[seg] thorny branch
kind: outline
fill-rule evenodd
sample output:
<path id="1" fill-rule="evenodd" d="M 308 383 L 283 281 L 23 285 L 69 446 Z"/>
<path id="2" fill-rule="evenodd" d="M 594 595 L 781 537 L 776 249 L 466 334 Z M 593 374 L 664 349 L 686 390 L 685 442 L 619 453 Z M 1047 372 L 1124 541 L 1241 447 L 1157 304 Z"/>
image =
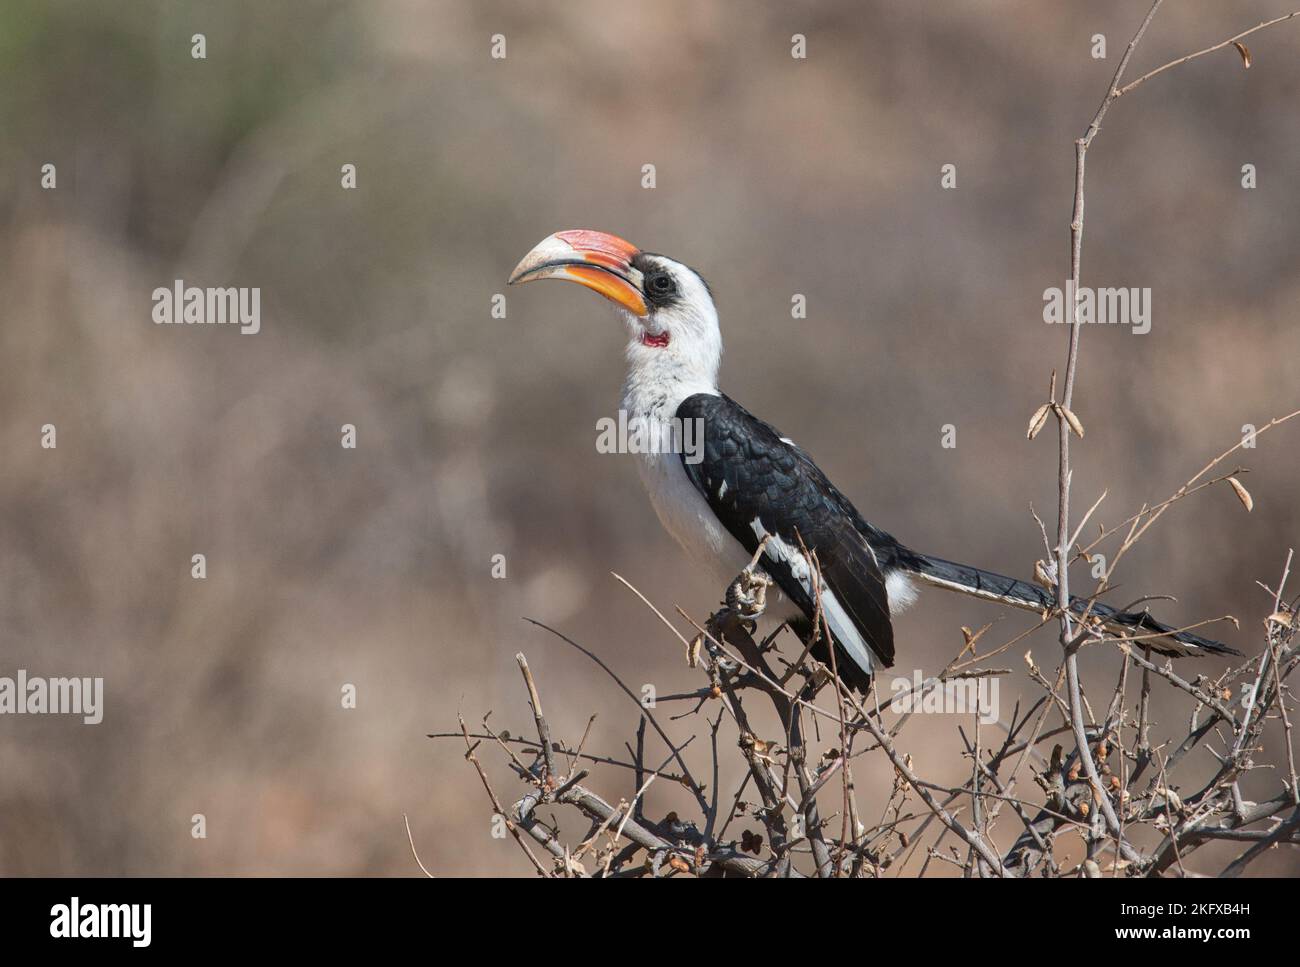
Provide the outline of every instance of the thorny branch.
<path id="1" fill-rule="evenodd" d="M 517 656 L 537 740 L 489 730 L 471 734 L 462 718 L 459 731 L 503 834 L 513 837 L 535 870 L 546 876 L 885 876 L 897 866 L 901 874 L 933 820 L 941 830 L 925 853 L 922 876 L 935 861 L 975 876 L 1154 876 L 1174 869 L 1185 874 L 1197 849 L 1215 842 L 1240 842 L 1244 850 L 1221 874 L 1235 877 L 1272 848 L 1300 843 L 1294 767 L 1280 794 L 1260 804 L 1240 797 L 1238 782 L 1254 769 L 1266 721 L 1285 716 L 1286 680 L 1300 662 L 1295 605 L 1284 600 L 1286 573 L 1267 602 L 1264 651 L 1218 679 L 1186 679 L 1123 642 L 1121 675 L 1100 722 L 1083 701 L 1085 745 L 1098 770 L 1095 782 L 1087 775 L 1078 748 L 1068 754 L 1056 744 L 1032 778 L 1042 797 L 1016 792 L 1021 766 L 1038 745 L 1072 729 L 1069 708 L 1061 708 L 1061 727 L 1043 728 L 1066 669 L 1053 681 L 1031 662 L 1031 676 L 1048 693 L 1023 714 L 1016 707 L 1000 741 L 984 744 L 975 708 L 976 742 L 963 738 L 971 778 L 958 787 L 923 778 L 896 740 L 914 714 L 913 705 L 876 710 L 842 687 L 834 689 L 839 711 L 833 714 L 813 702 L 833 681 L 832 672 L 796 640 L 789 652 L 800 656 L 779 685 L 772 661 L 784 662 L 776 638 L 758 644 L 751 631 L 763 605 L 766 578 L 752 565 L 728 588 L 726 604 L 700 625 L 687 657 L 709 682 L 704 689 L 658 699 L 695 705 L 675 720 L 696 719 L 711 737 L 708 787 L 665 767 L 684 760 L 687 745 L 664 731 L 659 767 L 646 764 L 646 724 L 655 709 L 645 707 L 627 758 L 578 751 L 552 739 L 541 690 L 523 654 Z M 893 769 L 894 787 L 875 825 L 864 824 L 848 763 L 878 749 Z M 1180 741 L 1151 749 L 1147 711 L 1151 686 L 1162 682 L 1192 707 L 1188 735 Z M 961 649 L 944 673 L 902 693 L 913 703 L 988 670 L 977 667 L 1006 648 L 975 654 L 982 631 L 965 633 Z M 511 771 L 530 788 L 509 807 L 504 806 L 476 753 L 484 738 L 497 742 Z M 1180 792 L 1170 776 L 1198 746 L 1214 756 L 1220 767 L 1212 780 L 1194 793 Z M 581 764 L 637 773 L 632 798 L 612 801 L 595 793 Z M 646 802 L 655 780 L 683 789 L 686 803 L 702 792 L 706 805 L 689 815 Z M 589 823 L 586 831 L 570 840 L 558 820 L 540 815 L 545 806 L 567 809 Z M 1059 837 L 1076 831 L 1087 845 L 1084 860 L 1065 866 Z M 1136 720 L 1130 717 L 1127 692 L 1130 666 L 1143 672 Z M 1004 806 L 1020 828 L 1009 846 L 1000 847 L 997 821 Z M 1103 799 L 1115 810 L 1122 829 L 1117 838 L 1099 824 Z M 729 721 L 737 760 L 728 760 L 718 731 Z M 942 843 L 951 834 L 970 852 L 965 863 Z M 724 795 L 718 784 L 742 766 L 734 793 Z M 1202 743 L 1213 734 L 1232 752 L 1219 755 Z M 860 734 L 875 742 L 868 751 L 852 749 Z M 1138 783 L 1153 762 L 1157 772 L 1139 792 Z M 825 723 L 825 739 L 804 723 Z M 748 708 L 754 697 L 767 701 L 764 710 Z M 1135 846 L 1143 830 L 1154 847 Z M 745 802 L 746 787 L 756 791 L 757 803 Z M 532 847 L 552 859 L 548 868 Z M 625 692 L 629 687 L 604 665 Z"/>

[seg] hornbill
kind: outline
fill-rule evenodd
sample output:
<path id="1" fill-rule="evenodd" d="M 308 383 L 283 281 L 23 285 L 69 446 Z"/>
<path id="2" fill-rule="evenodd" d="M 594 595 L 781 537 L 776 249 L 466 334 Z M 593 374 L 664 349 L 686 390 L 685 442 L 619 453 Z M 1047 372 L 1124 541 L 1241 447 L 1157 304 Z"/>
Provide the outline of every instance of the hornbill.
<path id="1" fill-rule="evenodd" d="M 693 268 L 600 231 L 571 230 L 550 235 L 524 257 L 510 277 L 509 284 L 552 278 L 572 280 L 601 294 L 617 306 L 631 333 L 621 405 L 629 431 L 644 441 L 682 441 L 682 426 L 702 427 L 702 446 L 690 454 L 683 446 L 640 445 L 638 467 L 660 521 L 676 540 L 725 586 L 748 565 L 765 539 L 758 566 L 782 593 L 768 598 L 767 617 L 787 622 L 806 642 L 811 634 L 819 589 L 822 610 L 836 648 L 835 664 L 843 683 L 865 693 L 876 670 L 892 666 L 895 654 L 891 616 L 915 600 L 918 584 L 927 584 L 1039 613 L 1055 607 L 1055 594 L 1036 585 L 914 551 L 866 520 L 798 445 L 718 390 L 718 375 L 722 346 L 718 317 L 709 286 Z M 1075 598 L 1071 607 L 1081 615 L 1086 609 L 1106 631 L 1122 636 L 1143 636 L 1142 643 L 1161 655 L 1240 654 L 1227 646 L 1163 624 L 1144 612 L 1125 612 Z M 824 641 L 818 640 L 812 654 L 829 664 Z M 819 568 L 822 587 L 813 588 L 813 575 Z"/>

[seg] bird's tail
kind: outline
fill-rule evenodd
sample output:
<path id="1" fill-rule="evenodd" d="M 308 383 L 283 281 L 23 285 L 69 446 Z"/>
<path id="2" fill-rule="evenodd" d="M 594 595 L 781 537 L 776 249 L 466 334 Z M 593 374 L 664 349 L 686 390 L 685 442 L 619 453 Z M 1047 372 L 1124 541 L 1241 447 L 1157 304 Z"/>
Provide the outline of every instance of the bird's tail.
<path id="1" fill-rule="evenodd" d="M 908 550 L 899 557 L 898 563 L 924 583 L 1030 611 L 1042 612 L 1055 607 L 1055 595 L 1042 587 L 989 571 L 940 559 Z M 1122 612 L 1098 602 L 1089 605 L 1086 599 L 1071 597 L 1071 609 L 1077 614 L 1087 613 L 1100 619 L 1105 628 L 1113 634 L 1138 639 L 1137 643 L 1159 654 L 1168 656 L 1241 655 L 1239 651 L 1221 643 L 1184 631 L 1177 631 L 1144 612 Z"/>

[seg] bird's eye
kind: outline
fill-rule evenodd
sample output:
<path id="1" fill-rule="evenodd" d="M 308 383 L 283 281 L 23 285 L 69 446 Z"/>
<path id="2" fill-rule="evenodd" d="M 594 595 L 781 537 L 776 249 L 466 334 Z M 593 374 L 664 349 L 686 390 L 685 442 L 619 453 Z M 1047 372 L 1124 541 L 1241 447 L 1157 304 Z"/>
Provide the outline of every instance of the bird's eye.
<path id="1" fill-rule="evenodd" d="M 661 272 L 650 275 L 646 282 L 647 288 L 650 293 L 659 296 L 665 296 L 673 294 L 676 290 L 676 286 L 672 277 L 666 273 Z"/>

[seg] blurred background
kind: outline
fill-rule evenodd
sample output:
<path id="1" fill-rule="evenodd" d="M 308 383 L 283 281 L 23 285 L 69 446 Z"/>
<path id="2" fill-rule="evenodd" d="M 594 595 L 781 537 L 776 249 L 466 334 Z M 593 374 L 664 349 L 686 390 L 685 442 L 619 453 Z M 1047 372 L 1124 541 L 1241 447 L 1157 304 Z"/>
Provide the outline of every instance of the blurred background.
<path id="1" fill-rule="evenodd" d="M 180 3 L 8 0 L 0 13 L 0 674 L 104 676 L 104 722 L 90 728 L 71 716 L 0 717 L 0 874 L 416 874 L 402 813 L 425 865 L 438 874 L 530 874 L 513 842 L 491 838 L 489 806 L 458 741 L 425 738 L 465 718 L 524 734 L 531 726 L 513 654 L 527 652 L 558 738 L 575 743 L 595 712 L 588 750 L 620 755 L 638 711 L 591 662 L 522 618 L 543 620 L 599 653 L 627 682 L 669 692 L 698 686 L 676 640 L 609 572 L 622 574 L 662 607 L 704 616 L 723 591 L 695 577 L 648 507 L 631 458 L 595 452 L 596 420 L 616 412 L 625 332 L 601 300 L 575 285 L 509 290 L 505 320 L 489 312 L 516 260 L 553 230 L 601 228 L 694 265 L 711 281 L 724 322 L 723 389 L 798 440 L 873 522 L 925 551 L 1028 577 L 1043 549 L 1028 508 L 1055 513 L 1055 431 L 1027 444 L 1024 427 L 1064 357 L 1066 330 L 1042 323 L 1042 291 L 1066 279 L 1075 138 L 1082 134 L 1147 3 L 404 2 Z M 1158 77 L 1116 104 L 1089 155 L 1084 284 L 1151 287 L 1152 331 L 1085 329 L 1075 407 L 1088 432 L 1074 447 L 1076 509 L 1110 491 L 1096 518 L 1110 527 L 1170 493 L 1243 432 L 1299 406 L 1300 28 L 1287 24 L 1250 37 L 1250 71 L 1230 48 Z M 1229 462 L 1250 466 L 1251 515 L 1221 486 L 1174 507 L 1122 563 L 1117 596 L 1177 595 L 1158 612 L 1177 623 L 1235 613 L 1220 637 L 1254 655 L 1284 557 L 1300 533 L 1300 428 L 1288 424 Z M 901 675 L 937 671 L 961 646 L 959 627 L 993 621 L 1005 640 L 1033 619 L 934 591 L 896 623 Z M 1137 54 L 1130 77 L 1283 12 L 1276 2 L 1188 1 L 1162 9 Z M 260 286 L 262 331 L 152 324 L 151 292 L 179 278 L 194 286 Z M 912 722 L 902 743 L 928 778 L 960 784 L 968 774 L 951 716 Z M 1055 667 L 1054 635 L 1044 631 L 1007 655 L 1002 709 L 1031 691 L 1021 654 Z M 865 814 L 884 808 L 893 770 L 869 757 L 856 776 Z M 1083 658 L 1093 695 L 1110 694 L 1116 655 L 1093 647 Z M 626 773 L 597 769 L 590 784 L 613 801 L 634 791 Z M 1157 739 L 1186 734 L 1185 707 L 1158 708 Z M 1248 799 L 1275 795 L 1279 774 L 1262 770 L 1245 782 Z M 504 798 L 521 789 L 489 748 L 482 753 Z M 1293 872 L 1297 854 L 1273 851 L 1254 871 Z M 655 786 L 649 810 L 671 809 L 672 791 Z M 807 59 L 791 58 L 791 34 L 807 35 Z M 807 319 L 791 319 L 791 294 L 807 296 Z M 940 190 L 943 164 L 957 166 L 957 189 Z M 190 577 L 192 554 L 207 555 L 207 579 Z M 1241 165 L 1256 165 L 1259 187 L 1243 191 Z M 340 447 L 342 424 L 357 426 L 357 449 Z M 57 450 L 39 446 L 45 423 L 57 426 Z M 1090 57 L 1094 34 L 1107 36 L 1108 59 Z M 39 185 L 45 163 L 57 165 L 57 189 Z M 356 165 L 357 188 L 340 187 L 343 164 Z M 193 34 L 205 34 L 207 59 L 191 58 Z M 643 164 L 656 165 L 657 187 L 641 188 Z M 506 58 L 490 57 L 493 34 L 506 36 Z M 346 683 L 357 686 L 357 708 L 340 707 Z M 193 815 L 206 816 L 207 839 L 191 837 Z M 957 448 L 941 447 L 943 425 L 956 426 Z M 1203 750 L 1189 776 L 1212 768 Z"/>

